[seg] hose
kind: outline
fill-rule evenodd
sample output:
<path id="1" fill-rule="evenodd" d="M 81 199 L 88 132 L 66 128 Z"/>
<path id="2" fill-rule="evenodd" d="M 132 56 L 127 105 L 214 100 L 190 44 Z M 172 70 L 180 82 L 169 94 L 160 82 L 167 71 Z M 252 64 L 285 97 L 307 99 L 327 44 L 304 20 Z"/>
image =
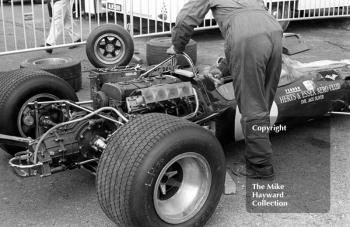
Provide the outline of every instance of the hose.
<path id="1" fill-rule="evenodd" d="M 41 145 L 43 141 L 50 133 L 58 128 L 62 127 L 66 125 L 79 122 L 87 119 L 101 112 L 106 111 L 108 111 L 119 112 L 112 107 L 104 107 L 92 112 L 85 116 L 81 118 L 66 122 L 61 123 L 51 128 L 45 133 L 42 135 L 37 144 L 34 153 L 34 158 L 33 163 L 36 164 L 37 162 L 37 154 Z M 122 126 L 124 124 L 120 122 L 119 122 Z"/>

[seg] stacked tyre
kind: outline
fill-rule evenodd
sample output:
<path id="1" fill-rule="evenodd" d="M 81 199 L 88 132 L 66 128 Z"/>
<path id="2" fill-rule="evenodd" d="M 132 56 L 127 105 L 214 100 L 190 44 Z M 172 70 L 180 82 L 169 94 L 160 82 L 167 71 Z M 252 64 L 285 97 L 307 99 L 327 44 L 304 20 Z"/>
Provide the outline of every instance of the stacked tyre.
<path id="1" fill-rule="evenodd" d="M 82 87 L 82 78 L 81 61 L 75 60 L 71 57 L 65 56 L 58 56 L 60 57 L 55 57 L 37 58 L 29 59 L 25 61 L 20 64 L 20 68 L 26 68 L 34 70 L 42 70 L 53 74 L 63 79 L 68 82 L 75 91 L 79 91 Z"/>
<path id="2" fill-rule="evenodd" d="M 169 56 L 166 52 L 168 48 L 172 46 L 172 41 L 170 37 L 158 37 L 160 38 L 155 38 L 150 40 L 146 45 L 146 56 L 148 65 L 153 65 L 158 64 L 168 58 Z M 192 60 L 194 64 L 196 64 L 197 58 L 197 43 L 193 40 L 191 39 L 189 43 L 187 45 L 184 52 L 188 54 Z M 186 59 L 182 56 L 179 56 L 177 60 L 178 65 L 182 66 L 183 67 L 189 66 L 189 64 Z"/>

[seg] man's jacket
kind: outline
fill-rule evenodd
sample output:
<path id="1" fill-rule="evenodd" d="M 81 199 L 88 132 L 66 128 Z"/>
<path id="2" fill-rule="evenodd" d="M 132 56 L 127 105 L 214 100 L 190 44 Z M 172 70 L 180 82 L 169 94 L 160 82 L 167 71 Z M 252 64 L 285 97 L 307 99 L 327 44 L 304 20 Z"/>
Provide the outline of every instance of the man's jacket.
<path id="1" fill-rule="evenodd" d="M 193 33 L 195 27 L 201 24 L 207 13 L 211 9 L 214 17 L 219 26 L 221 31 L 225 39 L 225 36 L 228 24 L 229 18 L 234 15 L 244 11 L 245 10 L 265 10 L 263 0 L 189 0 L 184 6 L 180 12 L 177 17 L 176 25 L 173 29 L 172 34 L 172 39 L 176 52 L 183 52 Z"/>

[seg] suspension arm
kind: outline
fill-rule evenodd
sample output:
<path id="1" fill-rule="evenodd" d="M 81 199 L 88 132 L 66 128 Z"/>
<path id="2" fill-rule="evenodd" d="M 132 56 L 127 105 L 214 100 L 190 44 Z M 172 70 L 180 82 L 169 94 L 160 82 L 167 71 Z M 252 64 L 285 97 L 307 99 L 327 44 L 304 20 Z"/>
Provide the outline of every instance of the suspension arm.
<path id="1" fill-rule="evenodd" d="M 4 144 L 11 145 L 19 146 L 24 148 L 28 148 L 33 142 L 35 140 L 33 140 L 29 138 L 25 138 L 0 134 L 0 144 Z"/>

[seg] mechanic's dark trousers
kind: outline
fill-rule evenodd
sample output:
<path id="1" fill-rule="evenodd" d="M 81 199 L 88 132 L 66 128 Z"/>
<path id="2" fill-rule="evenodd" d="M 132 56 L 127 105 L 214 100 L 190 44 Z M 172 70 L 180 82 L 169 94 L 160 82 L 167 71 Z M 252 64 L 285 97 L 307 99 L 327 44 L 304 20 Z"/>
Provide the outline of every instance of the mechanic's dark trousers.
<path id="1" fill-rule="evenodd" d="M 269 126 L 270 122 L 269 114 L 275 95 L 278 84 L 281 71 L 282 57 L 282 32 L 281 28 L 277 22 L 263 11 L 244 11 L 232 16 L 226 34 L 225 52 L 233 79 L 234 88 L 238 106 L 242 116 L 241 122 L 246 144 L 246 148 L 245 157 L 248 164 L 264 171 L 264 169 L 272 169 L 271 161 L 272 151 L 271 143 L 269 137 L 269 133 L 258 131 L 256 126 Z"/>

